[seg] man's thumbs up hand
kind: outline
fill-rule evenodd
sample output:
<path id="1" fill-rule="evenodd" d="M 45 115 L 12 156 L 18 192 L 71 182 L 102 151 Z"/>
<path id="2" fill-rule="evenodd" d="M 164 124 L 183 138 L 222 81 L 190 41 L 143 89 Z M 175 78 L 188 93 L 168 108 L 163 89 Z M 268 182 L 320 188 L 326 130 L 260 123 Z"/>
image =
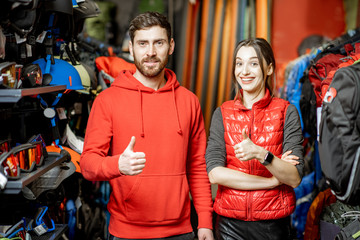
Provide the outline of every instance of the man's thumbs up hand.
<path id="1" fill-rule="evenodd" d="M 132 135 L 130 142 L 127 147 L 126 150 L 128 150 L 133 151 L 134 149 L 135 144 L 136 140 L 137 139 L 133 136 Z"/>
<path id="2" fill-rule="evenodd" d="M 118 163 L 119 168 L 120 172 L 126 175 L 135 175 L 140 174 L 145 166 L 146 159 L 145 158 L 145 153 L 141 152 L 134 152 L 134 148 L 135 146 L 136 140 L 134 136 L 132 136 L 130 141 L 128 145 L 122 154 L 120 155 Z"/>

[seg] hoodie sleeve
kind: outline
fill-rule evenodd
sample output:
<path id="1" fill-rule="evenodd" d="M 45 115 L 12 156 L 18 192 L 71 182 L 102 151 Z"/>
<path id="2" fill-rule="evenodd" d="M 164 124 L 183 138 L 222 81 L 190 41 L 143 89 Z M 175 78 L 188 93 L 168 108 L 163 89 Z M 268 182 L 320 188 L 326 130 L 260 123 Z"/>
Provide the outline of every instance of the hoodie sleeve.
<path id="1" fill-rule="evenodd" d="M 212 206 L 213 202 L 212 203 L 211 186 L 207 175 L 206 168 L 205 156 L 206 144 L 206 134 L 204 126 L 204 122 L 199 102 L 197 100 L 195 109 L 196 113 L 192 120 L 192 127 L 190 135 L 189 148 L 188 152 L 187 173 L 192 198 L 198 217 L 199 221 L 198 228 L 207 228 L 212 229 L 212 214 L 213 210 Z"/>
<path id="2" fill-rule="evenodd" d="M 91 109 L 90 115 L 88 120 L 84 142 L 84 146 L 80 161 L 81 172 L 85 179 L 92 181 L 106 181 L 122 175 L 119 170 L 118 163 L 119 155 L 112 156 L 108 156 L 109 148 L 113 133 L 112 113 L 111 104 L 107 104 L 103 94 L 99 94 L 95 100 Z"/>

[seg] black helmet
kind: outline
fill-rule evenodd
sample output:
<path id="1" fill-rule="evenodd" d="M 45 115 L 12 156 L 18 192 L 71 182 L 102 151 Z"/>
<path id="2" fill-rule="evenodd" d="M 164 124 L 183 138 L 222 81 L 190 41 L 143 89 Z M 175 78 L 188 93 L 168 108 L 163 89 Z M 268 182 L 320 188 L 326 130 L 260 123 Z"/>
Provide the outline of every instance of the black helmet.
<path id="1" fill-rule="evenodd" d="M 37 64 L 27 64 L 22 68 L 21 73 L 22 87 L 25 88 L 30 88 L 42 85 L 42 72 L 39 65 Z"/>
<path id="2" fill-rule="evenodd" d="M 73 5 L 72 0 L 43 0 L 44 2 L 44 10 L 46 11 L 63 13 L 71 15 L 73 15 Z"/>
<path id="3" fill-rule="evenodd" d="M 98 5 L 95 1 L 91 0 L 85 0 L 84 2 L 78 3 L 78 6 L 73 9 L 74 29 L 74 36 L 76 36 L 81 32 L 82 32 L 84 24 L 86 18 L 90 18 L 99 16 L 100 12 L 100 9 Z"/>
<path id="4" fill-rule="evenodd" d="M 77 21 L 81 19 L 87 18 L 96 17 L 100 14 L 100 9 L 98 5 L 95 1 L 91 0 L 86 0 L 83 2 L 78 3 L 78 7 L 74 7 L 73 12 L 74 20 Z"/>

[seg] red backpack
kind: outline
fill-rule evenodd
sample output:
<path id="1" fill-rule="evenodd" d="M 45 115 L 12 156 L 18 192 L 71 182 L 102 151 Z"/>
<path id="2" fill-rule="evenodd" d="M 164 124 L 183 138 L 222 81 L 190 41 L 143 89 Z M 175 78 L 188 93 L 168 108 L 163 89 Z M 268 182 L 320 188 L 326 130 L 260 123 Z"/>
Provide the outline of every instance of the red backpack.
<path id="1" fill-rule="evenodd" d="M 350 52 L 349 52 L 348 56 L 341 59 L 342 63 L 341 63 L 336 67 L 331 70 L 328 73 L 326 77 L 321 83 L 321 95 L 320 95 L 322 100 L 325 95 L 332 80 L 336 71 L 341 68 L 352 65 L 353 64 L 360 59 L 360 43 L 355 43 L 354 45 L 354 49 Z"/>
<path id="2" fill-rule="evenodd" d="M 330 84 L 331 78 L 327 75 L 332 71 L 338 69 L 339 65 L 348 60 L 348 56 L 353 49 L 353 45 L 349 44 L 344 45 L 345 52 L 343 55 L 340 51 L 336 52 L 331 51 L 331 49 L 326 49 L 317 56 L 312 62 L 309 67 L 308 77 L 313 87 L 314 92 L 316 97 L 316 107 L 321 107 L 323 98 L 322 91 L 322 83 L 326 80 L 325 84 Z"/>

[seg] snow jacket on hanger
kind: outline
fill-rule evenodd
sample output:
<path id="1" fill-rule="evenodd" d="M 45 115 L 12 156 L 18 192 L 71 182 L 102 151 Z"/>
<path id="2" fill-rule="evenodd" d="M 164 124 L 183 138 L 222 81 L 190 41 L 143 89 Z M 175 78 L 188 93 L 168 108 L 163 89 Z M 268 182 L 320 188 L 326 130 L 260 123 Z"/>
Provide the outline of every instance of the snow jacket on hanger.
<path id="1" fill-rule="evenodd" d="M 248 109 L 243 106 L 239 100 L 226 102 L 221 106 L 221 110 L 225 132 L 224 135 L 226 147 L 226 167 L 249 174 L 267 177 L 273 176 L 258 160 L 240 161 L 235 157 L 233 146 L 242 141 L 242 129 L 245 129 L 250 139 L 257 145 L 261 146 L 280 158 L 283 152 L 284 126 L 286 112 L 289 102 L 279 98 L 272 98 L 267 89 L 265 96 L 253 105 L 252 109 Z M 289 186 L 284 184 L 272 189 L 260 190 L 237 190 L 219 185 L 218 193 L 215 199 L 214 209 L 216 213 L 223 216 L 248 221 L 276 219 L 282 218 L 288 216 L 294 211 L 296 202 L 294 190 Z"/>
<path id="2" fill-rule="evenodd" d="M 133 71 L 122 71 L 109 88 L 101 92 L 96 98 L 92 107 L 87 126 L 84 147 L 80 162 L 82 174 L 86 179 L 94 181 L 110 181 L 112 191 L 108 205 L 108 209 L 111 215 L 109 227 L 109 232 L 116 237 L 125 238 L 157 238 L 193 232 L 190 220 L 190 204 L 189 189 L 199 218 L 198 228 L 212 228 L 212 204 L 210 184 L 206 171 L 205 157 L 206 137 L 202 113 L 198 99 L 195 94 L 180 86 L 173 71 L 165 68 L 165 76 L 167 80 L 165 86 L 157 90 L 145 86 L 133 77 Z M 145 168 L 141 174 L 134 176 L 126 176 L 119 171 L 118 162 L 120 155 L 128 145 L 132 136 L 136 137 L 134 152 L 144 152 L 146 156 Z"/>

